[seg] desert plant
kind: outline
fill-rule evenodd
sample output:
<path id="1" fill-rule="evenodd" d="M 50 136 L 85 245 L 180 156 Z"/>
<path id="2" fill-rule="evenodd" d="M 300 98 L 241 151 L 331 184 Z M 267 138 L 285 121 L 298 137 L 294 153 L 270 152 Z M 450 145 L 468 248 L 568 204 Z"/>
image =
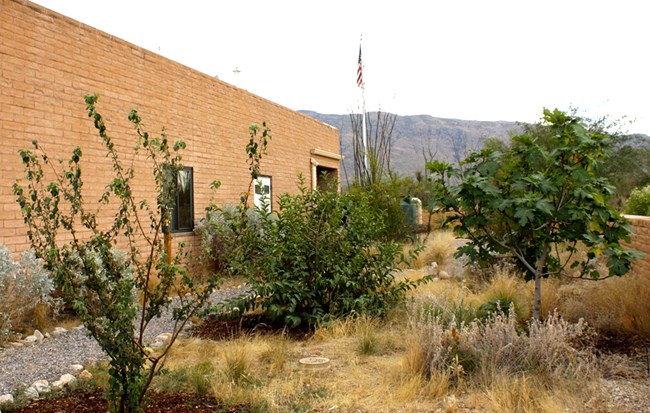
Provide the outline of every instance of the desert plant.
<path id="1" fill-rule="evenodd" d="M 356 328 L 358 337 L 357 352 L 361 355 L 367 356 L 377 354 L 380 350 L 381 345 L 378 334 L 378 328 L 376 320 L 365 317 L 361 317 L 356 320 Z"/>
<path id="2" fill-rule="evenodd" d="M 101 115 L 96 109 L 97 94 L 85 97 L 88 111 L 111 163 L 114 175 L 98 204 L 85 202 L 82 175 L 82 149 L 75 148 L 64 170 L 58 171 L 59 163 L 49 157 L 34 140 L 35 151 L 21 150 L 27 181 L 26 185 L 14 184 L 14 190 L 28 229 L 28 236 L 37 256 L 44 260 L 46 268 L 52 272 L 66 299 L 91 334 L 110 358 L 109 398 L 113 412 L 138 412 L 142 410 L 146 392 L 155 374 L 164 364 L 165 357 L 184 325 L 203 305 L 218 281 L 213 279 L 202 289 L 196 287 L 181 263 L 185 256 L 184 249 L 180 244 L 175 257 L 168 256 L 163 247 L 163 226 L 169 221 L 177 186 L 177 173 L 182 169 L 180 151 L 185 145 L 181 140 L 172 145 L 163 131 L 160 137 L 153 137 L 143 129 L 140 116 L 134 109 L 129 116 L 137 134 L 134 157 L 143 151 L 151 162 L 151 171 L 155 187 L 155 207 L 145 200 L 138 202 L 132 186 L 136 174 L 132 161 L 128 167 L 121 161 Z M 175 294 L 180 304 L 172 312 L 175 323 L 171 338 L 161 353 L 151 354 L 145 349 L 144 334 L 150 320 L 159 316 Z M 105 228 L 101 226 L 106 220 L 102 219 L 107 209 L 114 212 L 113 221 Z M 118 243 L 127 247 L 123 253 L 113 247 Z M 45 174 L 44 167 L 51 167 L 51 174 Z M 114 200 L 117 206 L 108 206 Z"/>
<path id="3" fill-rule="evenodd" d="M 0 341 L 13 335 L 13 328 L 26 327 L 35 323 L 42 324 L 35 318 L 39 318 L 39 308 L 46 307 L 54 316 L 59 309 L 61 302 L 59 298 L 53 297 L 54 285 L 51 273 L 44 269 L 42 265 L 31 250 L 22 253 L 19 262 L 14 262 L 7 248 L 0 244 Z"/>
<path id="4" fill-rule="evenodd" d="M 224 354 L 224 358 L 225 364 L 222 370 L 222 374 L 225 380 L 233 385 L 240 386 L 250 384 L 254 381 L 254 377 L 251 371 L 251 362 L 249 350 L 245 345 L 236 345 L 227 350 Z"/>
<path id="5" fill-rule="evenodd" d="M 206 216 L 200 219 L 194 230 L 200 239 L 202 259 L 210 265 L 217 274 L 222 274 L 228 272 L 228 265 L 232 256 L 238 254 L 240 249 L 244 247 L 239 236 L 244 227 L 252 229 L 260 228 L 261 210 L 256 208 L 244 208 L 240 205 L 227 204 L 220 207 L 213 206 L 207 209 Z"/>
<path id="6" fill-rule="evenodd" d="M 578 382 L 586 378 L 594 372 L 593 355 L 587 344 L 591 334 L 584 322 L 570 323 L 562 319 L 555 312 L 544 321 L 530 321 L 528 334 L 520 328 L 513 310 L 508 313 L 497 313 L 483 320 L 477 320 L 467 324 L 453 324 L 446 326 L 437 318 L 430 318 L 423 322 L 416 316 L 416 337 L 409 352 L 412 365 L 420 369 L 426 378 L 433 374 L 448 374 L 456 382 L 467 375 L 480 383 L 489 383 L 492 377 L 505 374 L 511 375 L 530 374 L 547 383 L 551 383 L 558 378 Z"/>
<path id="7" fill-rule="evenodd" d="M 566 283 L 557 289 L 558 310 L 566 319 L 573 320 L 583 319 L 601 334 L 623 338 L 636 336 L 646 339 L 650 339 L 650 321 L 647 315 L 650 314 L 650 279 L 645 272 L 637 272 L 627 277 L 606 280 L 601 283 L 595 283 L 584 285 L 573 283 Z"/>

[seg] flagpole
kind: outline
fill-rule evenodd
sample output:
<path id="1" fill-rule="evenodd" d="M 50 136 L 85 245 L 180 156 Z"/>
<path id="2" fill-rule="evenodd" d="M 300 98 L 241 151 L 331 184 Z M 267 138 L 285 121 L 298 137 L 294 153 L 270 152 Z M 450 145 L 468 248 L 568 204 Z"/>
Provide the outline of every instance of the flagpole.
<path id="1" fill-rule="evenodd" d="M 365 91 L 365 80 L 362 76 L 361 73 L 363 65 L 361 56 L 361 52 L 362 34 L 360 39 L 359 62 L 359 75 L 361 75 L 361 86 L 360 84 L 362 95 L 362 136 L 364 163 L 364 171 L 368 178 L 370 177 L 368 159 L 367 137 L 366 116 Z"/>
<path id="2" fill-rule="evenodd" d="M 369 177 L 369 169 L 367 139 L 366 113 L 365 94 L 365 81 L 362 86 L 362 112 L 363 110 L 362 125 L 363 144 L 364 152 L 364 163 L 366 175 Z"/>

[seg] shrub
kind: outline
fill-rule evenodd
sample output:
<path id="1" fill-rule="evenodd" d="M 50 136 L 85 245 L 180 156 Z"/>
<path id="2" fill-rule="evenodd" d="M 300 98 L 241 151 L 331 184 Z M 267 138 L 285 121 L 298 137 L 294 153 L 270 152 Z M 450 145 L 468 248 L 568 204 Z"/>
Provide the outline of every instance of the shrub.
<path id="1" fill-rule="evenodd" d="M 200 239 L 202 259 L 211 265 L 216 273 L 221 274 L 227 271 L 232 256 L 237 255 L 242 247 L 242 241 L 239 236 L 242 232 L 244 227 L 255 229 L 260 228 L 261 210 L 254 208 L 244 208 L 240 205 L 233 205 L 229 204 L 219 208 L 213 206 L 207 209 L 205 218 L 200 219 L 194 230 Z M 252 236 L 255 231 L 248 235 Z"/>
<path id="2" fill-rule="evenodd" d="M 236 235 L 244 245 L 239 253 L 229 256 L 229 270 L 246 276 L 254 295 L 237 304 L 239 308 L 251 309 L 259 306 L 271 321 L 285 324 L 291 327 L 313 326 L 324 321 L 354 314 L 380 316 L 403 299 L 405 292 L 428 278 L 417 281 L 396 280 L 396 265 L 405 259 L 397 242 L 378 242 L 384 229 L 383 220 L 377 220 L 369 199 L 360 193 L 341 195 L 334 191 L 307 190 L 304 185 L 304 178 L 300 177 L 298 195 L 282 194 L 279 199 L 277 217 L 261 213 L 259 227 L 244 224 L 249 221 L 245 213 L 238 216 L 245 222 L 230 224 L 230 228 L 237 228 L 241 232 Z"/>
<path id="3" fill-rule="evenodd" d="M 37 309 L 44 305 L 52 312 L 56 313 L 60 306 L 61 300 L 52 296 L 54 289 L 54 284 L 51 273 L 44 269 L 32 251 L 26 251 L 21 254 L 20 262 L 14 262 L 8 250 L 0 244 L 0 341 L 7 339 L 13 334 L 13 328 L 26 327 L 36 322 Z"/>
<path id="4" fill-rule="evenodd" d="M 427 377 L 443 374 L 457 380 L 470 376 L 487 385 L 493 377 L 505 374 L 531 373 L 543 382 L 550 383 L 557 379 L 581 380 L 593 372 L 593 355 L 590 349 L 584 345 L 590 334 L 585 322 L 570 323 L 562 319 L 555 313 L 542 322 L 532 321 L 529 325 L 529 333 L 522 333 L 513 310 L 506 314 L 502 312 L 483 320 L 476 320 L 468 324 L 454 322 L 447 324 L 439 317 L 421 318 L 420 304 L 415 303 L 412 320 L 417 339 L 411 341 L 413 347 L 409 352 L 409 360 L 421 360 L 416 363 L 411 363 Z"/>
<path id="5" fill-rule="evenodd" d="M 626 203 L 626 213 L 633 215 L 638 215 L 645 216 L 650 215 L 650 186 L 646 186 L 642 188 L 636 188 L 632 190 L 628 199 Z"/>
<path id="6" fill-rule="evenodd" d="M 358 184 L 354 184 L 347 189 L 346 196 L 364 198 L 367 202 L 367 207 L 377 222 L 380 222 L 381 229 L 375 236 L 381 239 L 391 241 L 399 241 L 407 239 L 412 235 L 414 228 L 406 222 L 403 210 L 401 204 L 402 199 L 409 194 L 409 179 L 403 179 L 391 177 L 383 181 L 363 186 Z"/>

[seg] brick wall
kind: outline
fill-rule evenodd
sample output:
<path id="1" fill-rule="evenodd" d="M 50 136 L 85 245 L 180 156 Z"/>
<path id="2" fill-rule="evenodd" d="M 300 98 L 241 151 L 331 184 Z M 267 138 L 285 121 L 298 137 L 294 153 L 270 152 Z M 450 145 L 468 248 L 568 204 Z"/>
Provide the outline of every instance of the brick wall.
<path id="1" fill-rule="evenodd" d="M 303 115 L 71 19 L 24 0 L 0 0 L 0 242 L 15 253 L 27 247 L 24 224 L 10 186 L 24 173 L 17 151 L 21 148 L 30 148 L 32 139 L 37 139 L 51 157 L 66 158 L 75 146 L 81 146 L 84 154 L 82 162 L 87 199 L 98 199 L 112 173 L 91 122 L 85 110 L 84 95 L 95 92 L 100 95 L 98 110 L 105 116 L 109 133 L 126 161 L 131 158 L 135 134 L 127 118 L 131 109 L 137 108 L 148 130 L 157 134 L 164 127 L 171 140 L 182 138 L 187 142 L 183 163 L 194 168 L 195 221 L 199 219 L 213 195 L 209 184 L 217 178 L 223 185 L 216 195 L 217 203 L 234 203 L 249 185 L 245 151 L 250 123 L 266 120 L 272 131 L 269 153 L 262 163 L 262 173 L 272 177 L 273 193 L 294 192 L 297 174 L 302 173 L 309 183 L 313 149 L 339 154 L 338 130 Z M 135 161 L 138 176 L 136 196 L 153 200 L 153 182 L 146 174 L 145 160 L 139 156 Z M 338 170 L 339 161 L 327 157 L 317 160 L 321 164 Z"/>
<path id="2" fill-rule="evenodd" d="M 650 274 L 650 217 L 644 216 L 640 216 L 626 215 L 626 217 L 631 223 L 636 231 L 636 235 L 632 235 L 632 242 L 631 246 L 641 252 L 646 253 L 645 257 L 634 262 L 633 267 L 634 270 L 640 273 L 646 274 Z"/>

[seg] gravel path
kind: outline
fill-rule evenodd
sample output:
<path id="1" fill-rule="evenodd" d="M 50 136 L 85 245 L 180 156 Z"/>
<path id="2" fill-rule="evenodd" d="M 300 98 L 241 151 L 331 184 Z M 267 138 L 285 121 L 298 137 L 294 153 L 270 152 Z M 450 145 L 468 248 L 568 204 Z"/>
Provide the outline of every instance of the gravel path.
<path id="1" fill-rule="evenodd" d="M 87 330 L 82 327 L 77 327 L 57 337 L 46 338 L 42 342 L 24 347 L 0 347 L 0 395 L 14 393 L 17 389 L 29 387 L 36 380 L 44 379 L 50 382 L 57 381 L 62 374 L 71 373 L 69 366 L 73 364 L 88 364 L 106 357 L 95 340 L 89 336 Z M 146 340 L 151 341 L 160 334 L 172 332 L 173 324 L 170 308 L 161 317 L 151 321 L 145 333 Z M 244 294 L 248 290 L 238 287 L 215 291 L 209 300 L 213 305 L 224 300 Z"/>

